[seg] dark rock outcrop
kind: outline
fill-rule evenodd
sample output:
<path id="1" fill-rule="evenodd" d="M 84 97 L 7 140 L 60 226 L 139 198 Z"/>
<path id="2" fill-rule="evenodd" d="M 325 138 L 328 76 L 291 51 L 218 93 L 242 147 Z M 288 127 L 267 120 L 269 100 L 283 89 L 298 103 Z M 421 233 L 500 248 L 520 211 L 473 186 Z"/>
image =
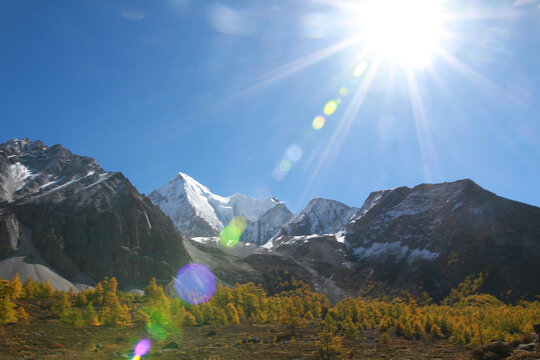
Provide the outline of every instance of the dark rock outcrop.
<path id="1" fill-rule="evenodd" d="M 288 210 L 284 203 L 277 203 L 276 205 L 267 211 L 256 221 L 252 222 L 248 222 L 247 226 L 240 239 L 240 241 L 253 243 L 259 245 L 263 245 L 277 233 L 278 233 L 285 224 L 293 218 L 294 214 Z"/>
<path id="2" fill-rule="evenodd" d="M 9 169 L 3 173 L 3 184 L 9 183 L 7 200 L 1 207 L 4 215 L 0 215 L 0 256 L 5 257 L 14 249 L 17 222 L 30 230 L 32 241 L 49 265 L 68 279 L 74 277 L 79 270 L 97 282 L 105 277 L 116 277 L 121 287 L 132 285 L 143 286 L 153 277 L 168 281 L 181 266 L 190 260 L 183 246 L 183 239 L 166 216 L 144 196 L 140 194 L 122 174 L 105 172 L 93 159 L 76 155 L 59 145 L 48 148 L 40 142 L 31 142 L 27 140 L 13 140 L 0 146 L 0 151 L 8 155 L 0 158 L 0 169 Z"/>
<path id="3" fill-rule="evenodd" d="M 418 297 L 425 291 L 436 300 L 442 299 L 454 288 L 468 277 L 483 273 L 485 280 L 480 290 L 494 295 L 502 300 L 513 301 L 523 298 L 531 299 L 540 292 L 540 284 L 536 278 L 540 271 L 540 208 L 502 198 L 480 187 L 470 180 L 461 180 L 456 182 L 436 184 L 424 184 L 411 188 L 404 187 L 372 193 L 363 205 L 335 235 L 324 235 L 310 234 L 306 221 L 296 221 L 295 227 L 289 225 L 281 230 L 281 236 L 273 239 L 272 250 L 293 258 L 298 262 L 332 279 L 337 286 L 354 294 L 364 294 L 369 291 L 392 290 L 406 290 Z M 323 213 L 320 209 L 316 211 L 312 213 Z"/>
<path id="4" fill-rule="evenodd" d="M 17 220 L 14 214 L 5 211 L 0 208 L 0 258 L 8 256 L 14 252 L 17 248 L 19 236 L 19 225 Z"/>

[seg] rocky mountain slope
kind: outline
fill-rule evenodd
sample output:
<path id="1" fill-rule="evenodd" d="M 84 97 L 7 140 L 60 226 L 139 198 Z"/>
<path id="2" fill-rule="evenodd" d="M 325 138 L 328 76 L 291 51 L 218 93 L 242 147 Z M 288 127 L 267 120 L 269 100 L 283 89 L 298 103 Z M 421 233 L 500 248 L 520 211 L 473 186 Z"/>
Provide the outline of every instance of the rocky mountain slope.
<path id="1" fill-rule="evenodd" d="M 52 273 L 60 282 L 91 285 L 107 276 L 116 276 L 121 287 L 146 285 L 151 277 L 167 280 L 174 276 L 179 267 L 190 260 L 183 245 L 183 239 L 166 216 L 145 197 L 141 195 L 121 173 L 106 172 L 91 158 L 76 155 L 60 145 L 48 147 L 41 142 L 15 139 L 0 145 L 0 271 L 2 277 L 9 277 L 18 271 L 23 277 L 50 278 Z"/>
<path id="2" fill-rule="evenodd" d="M 314 199 L 297 215 L 292 214 L 285 205 L 273 198 L 259 200 L 236 194 L 228 198 L 216 195 L 190 177 L 181 173 L 167 184 L 151 194 L 151 199 L 172 217 L 172 221 L 146 197 L 140 194 L 121 173 L 106 172 L 91 158 L 76 155 L 59 145 L 48 147 L 40 142 L 16 139 L 0 145 L 0 277 L 8 278 L 18 271 L 22 276 L 51 281 L 55 287 L 88 286 L 106 276 L 116 276 L 121 287 L 145 285 L 152 276 L 164 281 L 169 280 L 183 264 L 192 261 L 207 264 L 221 282 L 228 284 L 250 281 L 263 284 L 271 291 L 274 285 L 293 276 L 306 282 L 335 301 L 349 295 L 371 294 L 379 295 L 406 290 L 415 295 L 425 294 L 440 300 L 467 277 L 484 273 L 483 290 L 506 300 L 529 299 L 540 293 L 540 208 L 502 198 L 480 187 L 470 180 L 396 188 L 372 193 L 359 209 L 332 200 Z M 219 233 L 235 215 L 244 217 L 248 224 L 236 248 L 224 248 L 219 241 Z M 182 237 L 176 227 L 192 238 Z"/>
<path id="3" fill-rule="evenodd" d="M 261 216 L 263 207 L 249 206 L 244 208 L 233 205 L 239 194 L 229 198 L 219 198 L 187 175 L 181 174 L 150 197 L 164 209 L 190 209 L 174 213 L 184 222 L 178 228 L 202 234 L 200 224 L 217 224 L 207 233 L 215 238 L 201 238 L 194 246 L 207 252 L 219 251 L 220 245 L 216 237 L 220 230 L 232 216 L 243 215 L 250 219 L 241 239 L 245 243 L 262 244 L 262 248 L 241 246 L 242 251 L 221 250 L 232 263 L 248 271 L 239 278 L 255 276 L 252 280 L 264 283 L 263 278 L 278 268 L 286 269 L 335 299 L 345 295 L 380 294 L 404 289 L 418 296 L 425 292 L 436 299 L 441 299 L 468 276 L 476 276 L 483 272 L 485 279 L 484 290 L 504 299 L 513 300 L 523 297 L 531 298 L 540 292 L 540 285 L 534 280 L 540 269 L 540 209 L 524 204 L 501 198 L 468 180 L 437 184 L 424 184 L 411 188 L 404 187 L 374 192 L 366 200 L 361 208 L 350 207 L 337 201 L 325 199 L 313 199 L 297 216 L 290 213 L 283 203 L 276 202 Z M 213 268 L 231 281 L 241 272 L 226 267 L 219 258 L 209 261 L 222 264 Z M 245 209 L 255 209 L 260 211 L 251 213 Z"/>
<path id="4" fill-rule="evenodd" d="M 419 185 L 411 189 L 406 187 L 375 192 L 370 195 L 360 210 L 338 231 L 332 235 L 315 234 L 298 236 L 282 235 L 273 240 L 269 247 L 273 251 L 291 256 L 297 261 L 334 280 L 338 286 L 355 294 L 382 289 L 405 289 L 417 295 L 424 291 L 436 299 L 446 296 L 450 290 L 467 277 L 484 273 L 486 280 L 482 289 L 503 299 L 514 300 L 522 297 L 529 298 L 540 293 L 540 284 L 536 279 L 540 271 L 540 208 L 505 199 L 483 189 L 469 179 L 448 183 Z"/>

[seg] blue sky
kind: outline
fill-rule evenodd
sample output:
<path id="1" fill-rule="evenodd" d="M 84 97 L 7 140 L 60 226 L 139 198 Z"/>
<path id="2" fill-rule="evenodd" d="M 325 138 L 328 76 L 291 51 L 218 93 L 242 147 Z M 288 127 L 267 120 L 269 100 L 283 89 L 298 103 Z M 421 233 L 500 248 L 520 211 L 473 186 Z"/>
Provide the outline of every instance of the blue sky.
<path id="1" fill-rule="evenodd" d="M 221 196 L 239 192 L 258 197 L 272 195 L 286 202 L 293 211 L 300 211 L 313 196 L 335 199 L 359 207 L 371 191 L 381 189 L 469 178 L 498 195 L 540 206 L 540 2 L 534 0 L 502 1 L 454 1 L 443 4 L 445 17 L 438 52 L 433 52 L 428 66 L 411 68 L 368 48 L 365 38 L 356 36 L 364 24 L 354 8 L 363 1 L 210 1 L 182 0 L 112 1 L 108 0 L 50 1 L 0 0 L 0 117 L 2 121 L 2 142 L 12 138 L 42 139 L 48 145 L 59 143 L 79 154 L 94 157 L 106 170 L 123 172 L 141 192 L 148 194 L 178 173 L 184 171 Z M 311 125 L 314 117 L 325 116 L 325 126 L 317 130 Z M 337 108 L 330 116 L 323 113 L 326 103 L 336 100 Z M 366 69 L 355 76 L 354 71 L 362 62 Z"/>

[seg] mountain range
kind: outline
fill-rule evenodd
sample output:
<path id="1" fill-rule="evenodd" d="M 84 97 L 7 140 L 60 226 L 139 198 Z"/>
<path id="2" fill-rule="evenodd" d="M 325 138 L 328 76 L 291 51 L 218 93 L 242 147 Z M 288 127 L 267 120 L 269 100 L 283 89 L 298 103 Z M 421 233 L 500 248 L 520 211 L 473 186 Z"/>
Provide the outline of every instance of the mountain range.
<path id="1" fill-rule="evenodd" d="M 299 214 L 293 214 L 284 203 L 272 197 L 260 200 L 237 193 L 228 197 L 216 195 L 188 175 L 180 173 L 147 197 L 140 194 L 123 174 L 104 171 L 94 159 L 74 154 L 60 145 L 49 147 L 38 141 L 14 139 L 0 145 L 0 277 L 11 277 L 17 271 L 23 279 L 30 277 L 51 281 L 56 288 L 91 286 L 106 276 L 116 276 L 122 288 L 142 288 L 152 276 L 164 283 L 170 282 L 180 267 L 189 262 L 199 262 L 208 265 L 220 281 L 227 284 L 250 281 L 264 285 L 270 293 L 277 290 L 276 285 L 294 276 L 336 301 L 346 296 L 369 295 L 379 296 L 405 290 L 416 296 L 430 296 L 439 301 L 468 276 L 484 275 L 483 290 L 506 300 L 529 299 L 540 293 L 540 208 L 498 197 L 469 180 L 395 188 L 371 193 L 360 208 L 351 207 L 337 201 L 319 198 L 311 200 Z M 219 234 L 233 219 L 239 217 L 245 220 L 246 227 L 236 248 L 226 248 L 220 245 Z"/>

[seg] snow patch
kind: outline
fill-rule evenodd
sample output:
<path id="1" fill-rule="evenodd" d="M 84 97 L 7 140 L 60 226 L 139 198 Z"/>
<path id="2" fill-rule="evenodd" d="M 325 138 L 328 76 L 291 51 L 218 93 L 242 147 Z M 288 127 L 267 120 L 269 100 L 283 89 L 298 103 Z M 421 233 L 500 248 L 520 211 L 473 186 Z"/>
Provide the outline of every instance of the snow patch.
<path id="1" fill-rule="evenodd" d="M 335 238 L 337 242 L 341 243 L 345 243 L 345 231 L 343 230 L 341 231 L 340 231 L 335 234 Z"/>
<path id="2" fill-rule="evenodd" d="M 191 240 L 203 244 L 211 243 L 213 242 L 218 243 L 219 241 L 219 237 L 192 237 Z"/>
<path id="3" fill-rule="evenodd" d="M 271 238 L 271 239 L 261 246 L 261 247 L 271 250 L 269 249 L 273 249 L 274 245 L 273 243 L 274 239 L 275 238 Z"/>
<path id="4" fill-rule="evenodd" d="M 439 253 L 430 251 L 426 249 L 411 249 L 406 245 L 402 245 L 400 240 L 396 242 L 388 243 L 378 242 L 374 243 L 369 247 L 359 247 L 354 250 L 354 254 L 358 256 L 361 259 L 377 257 L 393 257 L 397 262 L 407 257 L 407 262 L 410 263 L 418 259 L 435 260 L 439 255 Z"/>
<path id="5" fill-rule="evenodd" d="M 432 260 L 436 259 L 439 255 L 439 253 L 430 251 L 426 249 L 413 249 L 408 255 L 408 259 L 409 263 L 410 263 L 419 258 L 421 259 Z"/>
<path id="6" fill-rule="evenodd" d="M 152 227 L 148 216 L 145 210 L 143 210 L 145 217 L 146 220 L 148 225 L 149 229 L 152 229 Z"/>
<path id="7" fill-rule="evenodd" d="M 13 201 L 13 195 L 25 185 L 26 179 L 33 175 L 29 169 L 19 162 L 14 164 L 9 165 L 6 174 L 0 176 L 0 182 L 2 185 L 0 188 L 0 198 L 9 202 Z"/>

